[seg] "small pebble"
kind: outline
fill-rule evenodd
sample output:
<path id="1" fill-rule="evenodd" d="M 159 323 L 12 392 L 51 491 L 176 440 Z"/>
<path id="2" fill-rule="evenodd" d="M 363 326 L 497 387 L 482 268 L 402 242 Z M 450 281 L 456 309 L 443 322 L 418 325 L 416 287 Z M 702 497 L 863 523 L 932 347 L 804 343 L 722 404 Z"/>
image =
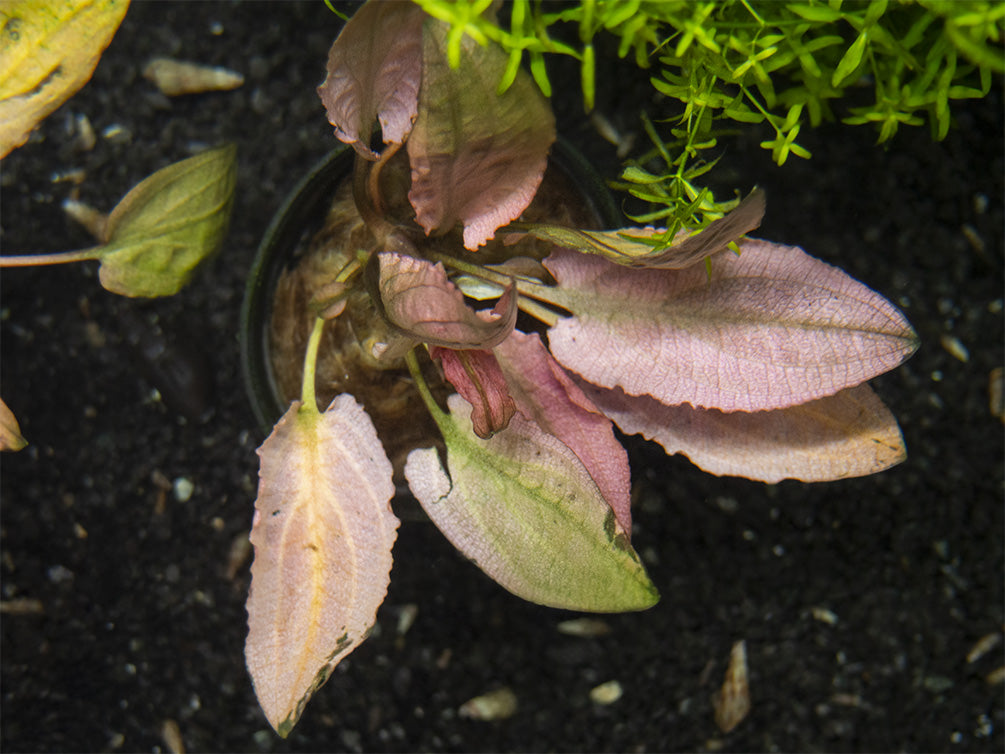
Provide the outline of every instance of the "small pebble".
<path id="1" fill-rule="evenodd" d="M 78 114 L 75 120 L 76 135 L 75 147 L 81 151 L 89 151 L 93 149 L 96 144 L 96 135 L 93 127 L 88 117 L 83 114 Z"/>
<path id="2" fill-rule="evenodd" d="M 826 608 L 820 607 L 812 607 L 811 612 L 813 618 L 832 626 L 837 624 L 838 620 L 838 616 L 832 611 Z"/>
<path id="3" fill-rule="evenodd" d="M 496 720 L 509 718 L 516 713 L 518 705 L 517 698 L 513 691 L 508 686 L 473 698 L 462 704 L 458 711 L 461 717 L 476 720 Z"/>
<path id="4" fill-rule="evenodd" d="M 620 683 L 616 680 L 612 680 L 597 686 L 590 690 L 589 695 L 592 702 L 599 705 L 607 705 L 612 704 L 620 699 L 623 694 L 623 689 Z"/>
<path id="5" fill-rule="evenodd" d="M 161 736 L 168 751 L 172 754 L 185 754 L 185 746 L 178 723 L 172 719 L 167 719 L 163 721 L 161 728 Z"/>
<path id="6" fill-rule="evenodd" d="M 143 70 L 143 76 L 152 82 L 164 94 L 169 97 L 212 91 L 232 90 L 244 84 L 244 78 L 241 74 L 224 68 L 203 65 L 196 63 L 165 58 L 157 58 L 150 61 Z"/>
<path id="7" fill-rule="evenodd" d="M 723 684 L 718 695 L 714 700 L 715 722 L 723 733 L 727 733 L 734 729 L 748 714 L 751 707 L 745 642 L 741 640 L 733 644 L 731 651 L 729 664 Z"/>
<path id="8" fill-rule="evenodd" d="M 560 622 L 557 626 L 558 632 L 567 635 L 581 637 L 594 637 L 606 635 L 612 632 L 609 625 L 602 620 L 594 618 L 578 618 Z"/>
<path id="9" fill-rule="evenodd" d="M 103 139 L 113 144 L 128 144 L 132 139 L 132 132 L 126 127 L 120 124 L 111 124 L 102 130 L 101 134 Z"/>
<path id="10" fill-rule="evenodd" d="M 418 605 L 413 603 L 402 605 L 399 611 L 396 631 L 398 636 L 404 636 L 415 622 L 419 611 Z"/>
<path id="11" fill-rule="evenodd" d="M 945 334 L 940 337 L 940 342 L 944 349 L 958 360 L 965 363 L 969 361 L 969 351 L 957 337 Z"/>
<path id="12" fill-rule="evenodd" d="M 998 367 L 989 372 L 988 391 L 989 408 L 992 415 L 998 419 L 1005 420 L 1005 406 L 1002 405 L 1005 400 L 1005 371 L 1002 367 Z"/>
<path id="13" fill-rule="evenodd" d="M 184 477 L 177 477 L 173 483 L 173 492 L 175 499 L 179 502 L 186 502 L 191 498 L 194 491 L 194 484 L 188 479 Z"/>
<path id="14" fill-rule="evenodd" d="M 243 532 L 234 537 L 229 549 L 225 573 L 227 580 L 233 580 L 252 556 L 253 548 L 247 533 Z"/>
<path id="15" fill-rule="evenodd" d="M 966 656 L 966 660 L 968 664 L 975 662 L 984 656 L 1000 643 L 1002 635 L 998 632 L 993 632 L 982 637 L 975 643 Z"/>

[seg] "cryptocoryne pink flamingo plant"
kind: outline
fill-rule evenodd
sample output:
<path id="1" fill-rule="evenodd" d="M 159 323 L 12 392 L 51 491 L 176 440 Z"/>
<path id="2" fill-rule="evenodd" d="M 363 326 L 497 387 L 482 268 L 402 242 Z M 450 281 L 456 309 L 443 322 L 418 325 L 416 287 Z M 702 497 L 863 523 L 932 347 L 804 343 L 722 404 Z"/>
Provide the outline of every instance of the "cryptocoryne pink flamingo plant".
<path id="1" fill-rule="evenodd" d="M 315 403 L 315 365 L 321 329 L 363 293 L 388 326 L 389 338 L 370 346 L 374 359 L 406 365 L 443 438 L 443 448 L 415 448 L 403 469 L 411 490 L 429 517 L 456 547 L 507 590 L 539 604 L 586 611 L 628 611 L 649 608 L 659 597 L 631 543 L 629 459 L 613 430 L 642 434 L 715 475 L 737 475 L 772 483 L 788 477 L 814 482 L 871 474 L 905 459 L 898 423 L 866 382 L 900 364 L 918 346 L 914 331 L 894 305 L 837 269 L 793 247 L 741 237 L 758 226 L 764 210 L 764 194 L 754 190 L 734 211 L 695 234 L 682 233 L 666 245 L 652 227 L 594 231 L 519 221 L 540 183 L 556 130 L 548 102 L 500 48 L 459 36 L 409 3 L 365 3 L 330 49 L 327 79 L 318 90 L 337 136 L 357 150 L 354 200 L 372 236 L 372 246 L 356 254 L 317 292 L 317 317 L 306 353 L 303 390 L 260 449 L 260 481 L 251 538 L 254 546 L 246 659 L 261 706 L 273 727 L 285 737 L 335 665 L 365 639 L 387 590 L 398 521 L 392 511 L 392 467 L 367 412 L 351 394 L 338 395 L 323 412 Z M 514 239 L 526 234 L 552 244 L 546 257 L 478 265 L 478 249 L 491 238 Z M 415 218 L 394 217 L 380 176 L 389 160 L 404 148 L 411 170 L 407 199 Z M 456 393 L 440 406 L 420 369 L 431 358 Z M 428 242 L 463 226 L 456 255 Z M 516 327 L 520 311 L 540 324 Z M 382 147 L 370 139 L 378 120 Z"/>

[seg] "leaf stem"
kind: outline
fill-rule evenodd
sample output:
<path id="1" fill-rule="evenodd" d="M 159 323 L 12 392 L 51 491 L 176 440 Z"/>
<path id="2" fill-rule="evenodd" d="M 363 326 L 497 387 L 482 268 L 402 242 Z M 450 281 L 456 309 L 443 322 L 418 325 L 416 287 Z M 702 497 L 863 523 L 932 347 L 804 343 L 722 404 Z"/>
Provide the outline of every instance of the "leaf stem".
<path id="1" fill-rule="evenodd" d="M 301 399 L 302 403 L 300 411 L 320 413 L 316 401 L 316 368 L 318 352 L 325 320 L 317 316 L 314 322 L 313 328 L 308 340 L 304 363 Z"/>
<path id="2" fill-rule="evenodd" d="M 421 372 L 416 355 L 416 349 L 412 348 L 405 356 L 406 364 L 422 399 L 444 436 L 449 432 L 450 420 L 446 413 L 440 408 L 432 394 Z"/>
<path id="3" fill-rule="evenodd" d="M 504 288 L 515 282 L 518 293 L 522 296 L 558 306 L 562 305 L 549 296 L 549 291 L 553 291 L 555 287 L 540 283 L 534 283 L 490 270 L 484 267 L 461 261 L 451 256 L 435 252 L 426 252 L 426 258 L 435 262 L 441 262 L 446 266 L 498 285 Z M 522 309 L 533 316 L 547 322 L 550 317 L 544 318 L 530 310 L 540 311 L 539 307 L 522 300 L 518 303 Z M 530 308 L 525 308 L 525 304 L 530 304 Z"/>
<path id="4" fill-rule="evenodd" d="M 98 259 L 104 246 L 100 245 L 81 250 L 65 252 L 20 255 L 0 256 L 0 267 L 18 267 L 52 265 L 68 263 Z"/>

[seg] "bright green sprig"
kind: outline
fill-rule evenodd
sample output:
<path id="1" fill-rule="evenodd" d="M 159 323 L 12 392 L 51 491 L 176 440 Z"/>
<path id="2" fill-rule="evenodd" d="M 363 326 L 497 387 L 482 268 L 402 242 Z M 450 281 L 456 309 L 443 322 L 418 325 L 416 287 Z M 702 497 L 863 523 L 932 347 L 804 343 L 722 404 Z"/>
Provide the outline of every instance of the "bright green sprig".
<path id="1" fill-rule="evenodd" d="M 951 124 L 951 101 L 986 96 L 993 75 L 1005 73 L 1005 3 L 995 0 L 873 0 L 853 3 L 834 0 L 589 0 L 557 4 L 528 0 L 512 0 L 508 21 L 492 18 L 489 0 L 413 0 L 432 15 L 452 24 L 452 41 L 458 46 L 463 35 L 500 44 L 511 57 L 500 90 L 510 86 L 526 56 L 534 80 L 547 96 L 552 92 L 545 61 L 549 55 L 564 55 L 578 60 L 584 105 L 593 108 L 597 75 L 595 58 L 598 36 L 614 37 L 619 57 L 632 56 L 639 67 L 654 70 L 650 81 L 657 91 L 681 103 L 681 114 L 664 125 L 672 136 L 659 142 L 664 148 L 683 149 L 658 176 L 642 170 L 642 161 L 627 166 L 620 185 L 658 206 L 647 218 L 666 219 L 669 227 L 702 227 L 727 203 L 719 203 L 691 182 L 715 162 L 700 155 L 715 146 L 725 124 L 761 124 L 773 130 L 773 137 L 760 142 L 780 165 L 791 155 L 807 159 L 811 154 L 796 141 L 802 128 L 838 118 L 848 125 L 873 124 L 882 143 L 892 138 L 902 125 L 930 124 L 934 139 L 944 139 Z M 843 103 L 851 90 L 872 89 L 872 103 L 853 107 Z"/>

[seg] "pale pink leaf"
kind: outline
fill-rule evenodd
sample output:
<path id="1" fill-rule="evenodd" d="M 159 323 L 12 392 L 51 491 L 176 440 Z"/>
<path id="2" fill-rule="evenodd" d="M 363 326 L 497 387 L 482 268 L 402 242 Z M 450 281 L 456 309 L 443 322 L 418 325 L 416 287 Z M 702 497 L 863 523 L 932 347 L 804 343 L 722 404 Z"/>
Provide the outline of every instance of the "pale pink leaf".
<path id="1" fill-rule="evenodd" d="M 615 514 L 620 525 L 627 532 L 631 533 L 630 487 L 630 471 L 627 454 L 614 435 L 611 421 L 601 414 L 599 410 L 548 352 L 537 333 L 527 335 L 516 330 L 494 350 L 520 412 L 546 432 L 555 436 L 574 452 L 586 468 Z"/>
<path id="2" fill-rule="evenodd" d="M 325 80 L 317 90 L 338 138 L 369 158 L 376 158 L 369 145 L 373 121 L 379 118 L 384 142 L 401 144 L 408 134 L 416 117 L 422 58 L 422 25 L 425 15 L 418 6 L 408 2 L 376 2 L 372 0 L 363 5 L 346 24 L 330 49 Z"/>
<path id="3" fill-rule="evenodd" d="M 383 252 L 378 255 L 380 300 L 386 317 L 395 326 L 407 334 L 425 343 L 457 349 L 468 348 L 489 349 L 501 342 L 513 330 L 518 312 L 514 286 L 507 288 L 491 312 L 483 311 L 476 312 L 465 303 L 463 295 L 447 277 L 442 265 L 395 252 Z"/>
<path id="4" fill-rule="evenodd" d="M 516 408 L 497 360 L 491 351 L 481 350 L 456 350 L 435 346 L 430 349 L 430 356 L 441 361 L 445 377 L 457 391 L 472 407 L 472 422 L 475 433 L 481 438 L 486 439 L 507 426 Z"/>
<path id="5" fill-rule="evenodd" d="M 718 475 L 739 476 L 774 484 L 788 477 L 811 483 L 868 475 L 882 471 L 907 459 L 902 434 L 890 410 L 866 383 L 800 405 L 768 411 L 725 413 L 716 409 L 700 409 L 686 405 L 666 406 L 647 396 L 628 396 L 620 389 L 609 390 L 583 383 L 583 388 L 605 414 L 626 434 L 639 434 L 662 445 L 668 454 L 681 453 L 706 472 Z"/>
<path id="6" fill-rule="evenodd" d="M 719 254 L 710 258 L 710 275 L 702 264 L 682 270 L 634 270 L 595 257 L 558 249 L 545 262 L 560 284 L 548 294 L 550 300 L 574 313 L 549 330 L 550 351 L 560 363 L 596 385 L 622 388 L 631 395 L 650 395 L 669 406 L 684 403 L 727 411 L 772 409 L 801 404 L 863 382 L 898 365 L 917 348 L 918 340 L 906 319 L 890 302 L 838 269 L 806 254 L 801 249 L 750 239 L 741 244 L 741 255 Z"/>
<path id="7" fill-rule="evenodd" d="M 285 738 L 298 720 L 307 701 L 328 678 L 333 668 L 367 636 L 387 590 L 398 521 L 388 505 L 393 494 L 392 469 L 368 416 L 350 395 L 338 395 L 325 413 L 301 410 L 299 401 L 293 404 L 258 451 L 260 457 L 259 488 L 251 540 L 255 550 L 251 587 L 247 603 L 249 630 L 244 654 L 258 700 L 270 724 Z"/>
<path id="8" fill-rule="evenodd" d="M 466 35 L 462 38 L 460 67 L 451 70 L 446 55 L 447 24 L 430 20 L 424 26 L 423 79 L 419 94 L 419 112 L 407 145 L 412 169 L 412 186 L 408 197 L 416 213 L 416 220 L 428 234 L 449 232 L 458 222 L 464 222 L 464 247 L 474 250 L 492 237 L 496 229 L 519 216 L 532 200 L 543 175 L 550 146 L 555 138 L 554 118 L 548 104 L 528 75 L 522 69 L 505 93 L 497 94 L 497 86 L 507 68 L 508 55 L 494 43 L 482 46 Z"/>
<path id="9" fill-rule="evenodd" d="M 581 230 L 560 226 L 531 224 L 519 226 L 520 231 L 563 247 L 588 254 L 596 254 L 624 266 L 654 269 L 683 269 L 726 249 L 728 244 L 739 240 L 741 236 L 759 226 L 765 210 L 765 194 L 759 188 L 745 198 L 732 212 L 713 222 L 697 234 L 691 235 L 684 231 L 676 236 L 674 244 L 662 251 L 655 251 L 653 245 L 643 241 L 666 229 L 644 228 L 629 228 L 607 231 Z"/>
<path id="10" fill-rule="evenodd" d="M 448 475 L 435 448 L 411 451 L 404 470 L 411 490 L 435 524 L 456 547 L 499 584 L 521 598 L 544 605 L 582 611 L 615 612 L 646 609 L 659 599 L 628 537 L 582 463 L 568 447 L 517 412 L 506 429 L 483 441 L 472 433 L 469 404 L 456 394 L 447 399 L 451 414 L 438 419 L 446 445 Z"/>

